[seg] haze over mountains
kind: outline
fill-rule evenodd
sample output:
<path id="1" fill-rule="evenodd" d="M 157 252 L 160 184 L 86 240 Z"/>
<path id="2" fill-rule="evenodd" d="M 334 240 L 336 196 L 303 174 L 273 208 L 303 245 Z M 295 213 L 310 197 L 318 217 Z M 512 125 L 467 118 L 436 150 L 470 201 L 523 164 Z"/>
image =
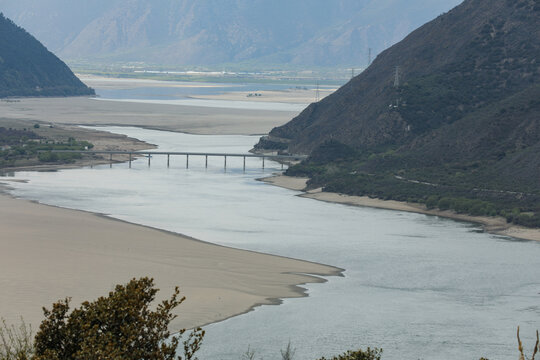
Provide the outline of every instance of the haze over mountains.
<path id="1" fill-rule="evenodd" d="M 231 63 L 312 66 L 365 66 L 368 60 L 368 49 L 372 48 L 373 56 L 404 37 L 410 31 L 458 4 L 461 0 L 334 0 L 248 0 L 77 0 L 0 0 L 0 8 L 5 14 L 38 38 L 51 50 L 66 60 L 115 61 L 140 61 L 164 65 L 211 65 Z"/>

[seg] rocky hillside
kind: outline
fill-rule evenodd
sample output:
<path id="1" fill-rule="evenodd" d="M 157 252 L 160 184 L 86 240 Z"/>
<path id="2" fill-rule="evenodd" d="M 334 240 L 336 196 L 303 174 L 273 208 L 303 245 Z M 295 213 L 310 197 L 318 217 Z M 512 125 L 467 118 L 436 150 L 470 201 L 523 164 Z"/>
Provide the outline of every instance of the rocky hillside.
<path id="1" fill-rule="evenodd" d="M 138 61 L 168 65 L 212 65 L 242 62 L 247 65 L 261 64 L 311 66 L 365 66 L 368 60 L 368 49 L 372 48 L 373 56 L 401 39 L 413 29 L 458 4 L 461 0 L 392 0 L 271 0 L 201 0 L 77 0 L 0 0 L 0 9 L 43 41 L 51 49 L 66 59 Z"/>
<path id="2" fill-rule="evenodd" d="M 0 97 L 21 96 L 70 96 L 94 94 L 94 91 L 82 83 L 60 59 L 50 52 L 37 40 L 0 13 Z"/>
<path id="3" fill-rule="evenodd" d="M 259 144 L 259 148 L 289 149 L 293 153 L 312 153 L 312 165 L 336 162 L 341 154 L 347 153 L 349 167 L 344 162 L 340 179 L 328 172 L 329 168 L 303 169 L 323 184 L 342 192 L 355 192 L 377 196 L 421 199 L 421 194 L 444 194 L 493 201 L 500 206 L 522 206 L 521 199 L 528 199 L 526 209 L 540 210 L 540 98 L 540 2 L 536 0 L 466 0 L 463 4 L 414 31 L 402 41 L 382 53 L 368 69 L 330 96 L 310 106 L 288 124 L 274 129 Z M 367 178 L 359 179 L 366 174 L 389 175 L 383 179 Z M 333 158 L 321 158 L 321 149 L 338 155 Z"/>

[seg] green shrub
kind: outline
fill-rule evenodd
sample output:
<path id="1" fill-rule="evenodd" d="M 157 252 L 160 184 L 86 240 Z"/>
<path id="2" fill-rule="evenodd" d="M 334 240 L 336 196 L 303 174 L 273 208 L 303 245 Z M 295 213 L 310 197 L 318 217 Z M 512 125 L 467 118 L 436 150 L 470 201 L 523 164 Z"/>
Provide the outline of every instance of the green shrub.
<path id="1" fill-rule="evenodd" d="M 179 298 L 179 291 L 177 287 L 169 300 L 165 300 L 152 309 L 150 305 L 153 301 L 158 290 L 154 288 L 152 278 L 132 279 L 127 285 L 119 285 L 106 297 L 101 297 L 92 302 L 84 302 L 81 307 L 69 312 L 69 299 L 61 300 L 54 304 L 51 310 L 44 309 L 45 320 L 41 324 L 35 339 L 36 360 L 114 359 L 153 360 L 175 359 L 180 337 L 186 330 L 181 330 L 178 335 L 171 338 L 168 329 L 169 323 L 177 316 L 172 314 L 173 309 L 182 303 L 185 298 Z M 184 342 L 184 357 L 178 356 L 179 360 L 195 359 L 194 355 L 199 349 L 205 332 L 199 328 L 194 330 Z"/>
<path id="2" fill-rule="evenodd" d="M 375 360 L 380 360 L 383 350 L 376 348 L 372 349 L 368 347 L 364 352 L 364 350 L 348 351 L 347 352 L 337 356 L 335 356 L 328 360 Z M 318 360 L 327 360 L 327 358 L 323 357 Z"/>
<path id="3" fill-rule="evenodd" d="M 444 197 L 439 200 L 437 205 L 440 210 L 448 210 L 453 207 L 453 200 L 447 197 Z"/>
<path id="4" fill-rule="evenodd" d="M 428 197 L 425 203 L 425 204 L 428 209 L 432 209 L 436 207 L 437 207 L 439 201 L 439 197 L 435 195 L 432 195 Z"/>
<path id="5" fill-rule="evenodd" d="M 42 152 L 38 154 L 38 160 L 41 162 L 54 162 L 58 161 L 58 157 L 57 153 L 53 153 L 49 151 L 50 152 Z"/>

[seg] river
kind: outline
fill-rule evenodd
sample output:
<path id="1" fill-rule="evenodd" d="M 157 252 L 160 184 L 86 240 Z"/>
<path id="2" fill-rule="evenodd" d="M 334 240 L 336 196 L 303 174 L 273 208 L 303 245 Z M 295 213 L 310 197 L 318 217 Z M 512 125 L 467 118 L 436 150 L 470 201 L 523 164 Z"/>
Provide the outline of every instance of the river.
<path id="1" fill-rule="evenodd" d="M 534 331 L 540 326 L 540 243 L 482 233 L 478 225 L 424 215 L 327 203 L 295 196 L 298 192 L 275 187 L 256 180 L 280 169 L 277 163 L 267 163 L 263 171 L 260 160 L 248 159 L 247 170 L 242 172 L 242 159 L 228 159 L 227 170 L 223 170 L 223 159 L 210 158 L 208 170 L 204 165 L 204 158 L 190 158 L 190 167 L 186 170 L 184 157 L 171 157 L 171 168 L 166 167 L 166 157 L 154 155 L 149 168 L 146 159 L 135 160 L 130 170 L 126 163 L 52 172 L 16 172 L 14 177 L 28 182 L 13 182 L 12 195 L 54 205 L 102 213 L 116 218 L 180 233 L 217 244 L 325 263 L 346 269 L 343 277 L 329 277 L 327 283 L 308 284 L 308 298 L 285 299 L 282 305 L 257 307 L 254 311 L 205 327 L 207 333 L 199 359 L 239 359 L 248 347 L 256 351 L 256 358 L 280 358 L 280 351 L 289 341 L 296 350 L 295 360 L 313 359 L 367 346 L 384 348 L 383 359 L 478 359 L 483 356 L 493 359 L 516 358 L 517 346 L 515 336 L 516 326 L 521 325 L 523 341 L 532 348 Z M 134 128 L 107 127 L 101 129 L 134 137 L 157 145 L 159 151 L 230 152 L 240 153 L 248 151 L 258 138 L 251 136 L 200 136 Z"/>

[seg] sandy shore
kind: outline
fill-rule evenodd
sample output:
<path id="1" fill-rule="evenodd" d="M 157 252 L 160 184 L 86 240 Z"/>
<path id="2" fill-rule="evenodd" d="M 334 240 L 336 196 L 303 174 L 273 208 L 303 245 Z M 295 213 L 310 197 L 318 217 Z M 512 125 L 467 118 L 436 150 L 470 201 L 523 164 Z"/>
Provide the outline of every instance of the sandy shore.
<path id="1" fill-rule="evenodd" d="M 278 91 L 235 92 L 233 92 L 217 95 L 201 95 L 193 96 L 193 98 L 219 100 L 241 101 L 264 102 L 277 102 L 286 103 L 309 104 L 316 101 L 317 92 L 316 88 L 302 89 L 293 89 Z M 319 100 L 320 100 L 334 92 L 336 89 L 323 89 L 319 91 Z"/>
<path id="2" fill-rule="evenodd" d="M 192 82 L 165 81 L 149 79 L 125 78 L 114 78 L 94 75 L 82 74 L 76 74 L 79 79 L 92 88 L 119 89 L 130 89 L 138 87 L 159 87 L 182 88 L 211 88 L 220 87 L 220 84 Z"/>
<path id="3" fill-rule="evenodd" d="M 246 135 L 265 134 L 274 127 L 285 123 L 297 115 L 297 112 L 283 111 L 238 109 L 175 105 L 136 103 L 116 101 L 101 101 L 96 99 L 83 97 L 73 98 L 23 98 L 16 102 L 0 102 L 0 118 L 38 121 L 45 124 L 76 125 L 96 125 L 133 126 L 170 131 L 198 134 Z"/>
<path id="4" fill-rule="evenodd" d="M 321 282 L 321 278 L 308 275 L 337 275 L 341 271 L 333 267 L 280 257 L 222 247 L 167 232 L 114 220 L 94 214 L 48 206 L 0 195 L 0 226 L 2 233 L 0 240 L 0 316 L 15 324 L 20 316 L 36 327 L 42 319 L 41 307 L 50 305 L 58 299 L 70 296 L 75 304 L 104 295 L 119 283 L 124 283 L 134 277 L 153 276 L 164 298 L 170 294 L 175 285 L 179 285 L 187 300 L 179 309 L 180 317 L 173 324 L 173 329 L 196 326 L 221 320 L 247 311 L 257 304 L 276 304 L 279 298 L 303 296 L 303 290 L 299 285 L 309 282 Z"/>
<path id="5" fill-rule="evenodd" d="M 463 221 L 481 224 L 485 231 L 494 234 L 513 237 L 528 240 L 540 241 L 540 229 L 534 229 L 508 224 L 504 218 L 500 217 L 472 216 L 468 215 L 458 214 L 452 211 L 428 210 L 424 205 L 420 204 L 386 200 L 375 199 L 364 196 L 353 196 L 327 192 L 322 192 L 320 188 L 301 194 L 300 196 L 317 200 L 350 205 L 355 206 L 362 206 L 392 210 L 411 212 L 443 217 Z M 297 178 L 280 175 L 262 179 L 262 181 L 293 190 L 302 191 L 306 186 L 307 178 Z"/>

